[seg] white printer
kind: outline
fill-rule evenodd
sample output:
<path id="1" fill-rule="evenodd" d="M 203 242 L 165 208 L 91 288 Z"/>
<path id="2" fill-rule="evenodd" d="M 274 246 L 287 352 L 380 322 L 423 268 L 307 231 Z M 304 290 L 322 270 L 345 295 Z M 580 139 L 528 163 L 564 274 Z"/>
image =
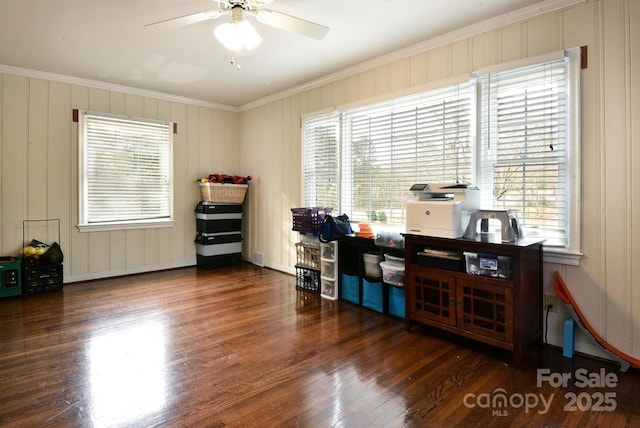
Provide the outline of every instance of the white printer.
<path id="1" fill-rule="evenodd" d="M 480 193 L 477 187 L 473 187 L 463 184 L 414 184 L 410 190 L 414 195 L 413 200 L 407 203 L 406 216 L 406 233 L 447 238 L 457 238 L 462 237 L 470 216 L 480 205 Z"/>

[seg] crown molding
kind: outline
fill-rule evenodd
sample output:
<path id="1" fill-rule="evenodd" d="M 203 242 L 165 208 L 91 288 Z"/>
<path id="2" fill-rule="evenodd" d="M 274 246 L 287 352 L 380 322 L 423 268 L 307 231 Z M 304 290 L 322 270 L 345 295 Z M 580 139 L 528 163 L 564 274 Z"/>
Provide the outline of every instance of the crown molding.
<path id="1" fill-rule="evenodd" d="M 0 64 L 0 73 L 12 74 L 26 77 L 46 80 L 106 90 L 147 97 L 150 97 L 162 100 L 181 103 L 220 110 L 235 112 L 239 112 L 240 108 L 236 107 L 183 97 L 165 93 L 141 89 L 139 88 L 102 82 L 93 80 L 46 72 L 22 68 Z"/>
<path id="2" fill-rule="evenodd" d="M 530 19 L 544 14 L 587 2 L 587 0 L 545 0 L 538 3 L 461 28 L 373 59 L 297 86 L 243 105 L 239 107 L 239 111 L 246 111 L 277 100 L 309 90 L 362 72 L 436 48 L 462 40 L 476 35 Z"/>
<path id="3" fill-rule="evenodd" d="M 489 31 L 539 16 L 551 12 L 587 2 L 587 0 L 544 0 L 533 5 L 512 12 L 488 19 L 407 47 L 305 83 L 237 107 L 184 97 L 122 85 L 112 84 L 99 81 L 16 67 L 0 64 L 0 73 L 5 73 L 101 89 L 154 98 L 174 102 L 233 112 L 240 112 L 249 110 L 341 79 L 356 74 L 445 45 Z"/>

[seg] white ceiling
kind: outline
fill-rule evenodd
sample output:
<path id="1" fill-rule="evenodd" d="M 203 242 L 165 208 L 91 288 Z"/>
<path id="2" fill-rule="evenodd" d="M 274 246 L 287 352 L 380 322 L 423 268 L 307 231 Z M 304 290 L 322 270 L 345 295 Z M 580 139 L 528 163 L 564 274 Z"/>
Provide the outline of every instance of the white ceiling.
<path id="1" fill-rule="evenodd" d="M 561 0 L 403 0 L 273 0 L 267 8 L 331 27 L 326 37 L 319 41 L 270 27 L 249 18 L 264 41 L 251 54 L 237 58 L 240 70 L 230 64 L 230 55 L 212 35 L 213 28 L 231 18 L 227 16 L 165 31 L 151 31 L 145 25 L 166 19 L 217 8 L 217 2 L 208 0 L 0 0 L 0 64 L 6 69 L 19 68 L 153 91 L 230 107 L 240 107 L 283 91 L 414 45 L 501 15 L 512 16 L 522 12 L 548 9 Z"/>

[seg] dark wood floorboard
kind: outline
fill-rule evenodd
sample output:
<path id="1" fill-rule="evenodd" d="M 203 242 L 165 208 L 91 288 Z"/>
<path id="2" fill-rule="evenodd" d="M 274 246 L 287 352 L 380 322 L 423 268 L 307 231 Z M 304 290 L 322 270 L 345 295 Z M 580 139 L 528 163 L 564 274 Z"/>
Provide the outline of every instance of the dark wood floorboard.
<path id="1" fill-rule="evenodd" d="M 347 302 L 327 300 L 295 289 L 295 277 L 244 263 L 240 266 L 209 270 L 188 268 L 66 285 L 63 290 L 34 296 L 0 299 L 0 427 L 476 427 L 640 427 L 640 374 L 632 369 L 623 374 L 615 364 L 578 356 L 563 360 L 560 350 L 534 345 L 520 372 L 513 369 L 510 353 L 418 325 L 407 334 L 403 321 Z M 590 379 L 604 375 L 617 378 L 616 386 L 576 385 L 573 381 L 581 368 Z M 555 375 L 570 374 L 573 379 L 565 386 L 537 385 L 539 369 Z M 572 409 L 571 393 L 577 398 Z"/>

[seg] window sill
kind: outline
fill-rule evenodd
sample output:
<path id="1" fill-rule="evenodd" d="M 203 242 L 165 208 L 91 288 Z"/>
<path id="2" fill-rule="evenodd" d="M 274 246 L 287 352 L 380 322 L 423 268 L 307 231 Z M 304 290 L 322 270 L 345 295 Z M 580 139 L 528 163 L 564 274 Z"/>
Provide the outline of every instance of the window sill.
<path id="1" fill-rule="evenodd" d="M 132 221 L 133 222 L 111 222 L 107 223 L 81 224 L 77 225 L 79 231 L 84 233 L 85 232 L 111 231 L 122 230 L 148 229 L 153 228 L 166 228 L 175 226 L 173 220 L 162 219 L 160 220 Z"/>
<path id="2" fill-rule="evenodd" d="M 555 248 L 547 248 L 545 247 L 543 251 L 543 262 L 547 263 L 551 263 L 567 265 L 578 266 L 580 265 L 580 260 L 583 255 L 582 253 L 567 251 L 569 250 L 562 250 Z"/>

